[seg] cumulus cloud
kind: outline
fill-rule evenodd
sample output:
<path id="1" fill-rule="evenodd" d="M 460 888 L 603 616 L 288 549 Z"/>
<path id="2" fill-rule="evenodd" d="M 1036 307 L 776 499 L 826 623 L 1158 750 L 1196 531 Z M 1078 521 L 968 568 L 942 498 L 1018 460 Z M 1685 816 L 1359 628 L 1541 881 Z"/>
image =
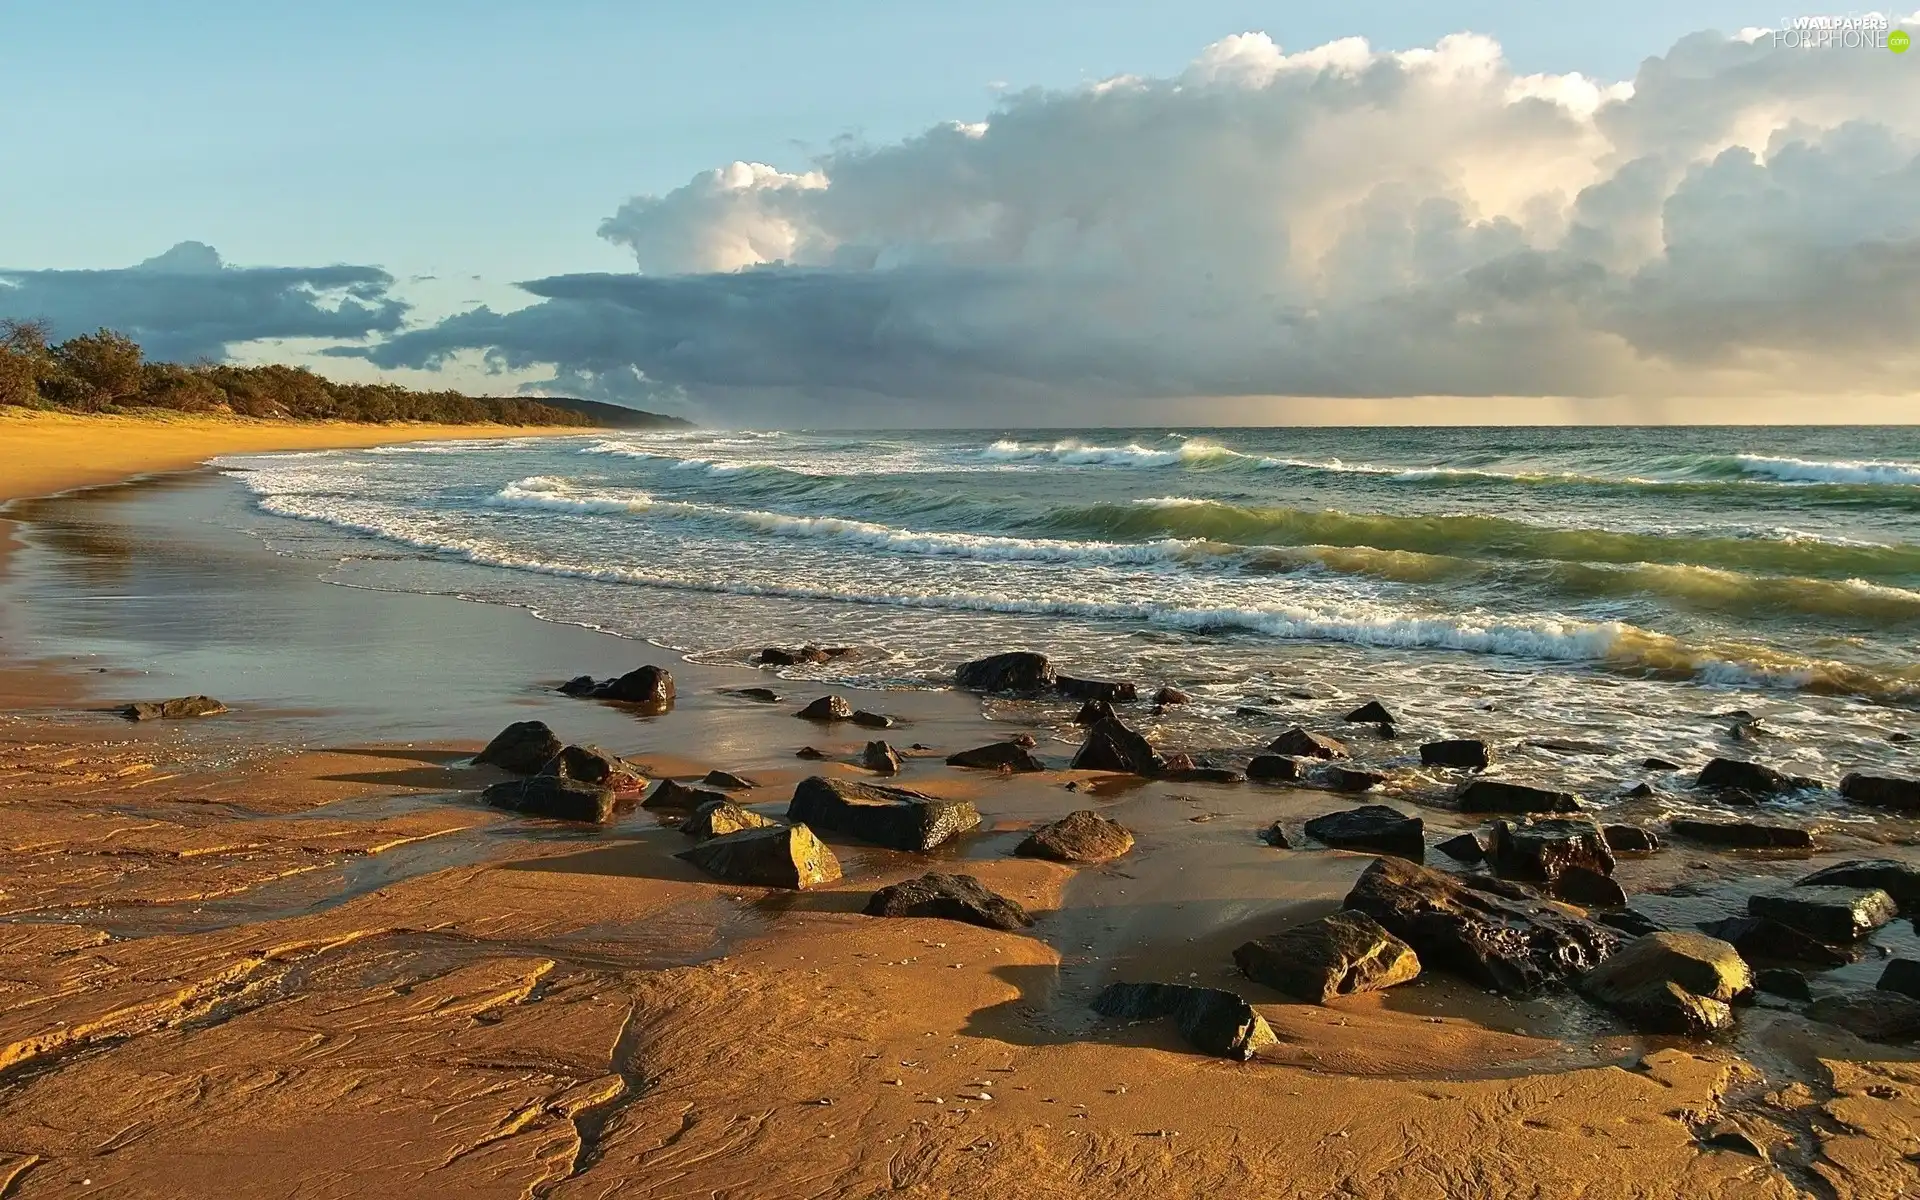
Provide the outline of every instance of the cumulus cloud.
<path id="1" fill-rule="evenodd" d="M 1100 404 L 1198 396 L 1686 396 L 1911 389 L 1920 303 L 1920 73 L 1907 57 L 1861 49 L 1782 49 L 1754 33 L 1692 35 L 1644 64 L 1630 84 L 1515 72 L 1490 39 L 1457 34 L 1430 48 L 1383 53 L 1354 38 L 1290 54 L 1259 33 L 1218 41 L 1175 78 L 1116 78 L 1073 90 L 1011 93 L 984 122 L 942 125 L 896 145 L 840 147 L 800 173 L 735 162 L 666 195 L 629 200 L 599 230 L 633 254 L 638 273 L 561 276 L 524 284 L 541 302 L 506 315 L 482 309 L 391 338 L 364 352 L 377 364 L 422 367 L 477 349 L 502 366 L 550 365 L 568 387 L 623 399 L 687 396 L 723 412 L 826 415 L 852 403 L 923 419 L 955 410 L 1090 419 Z"/>
<path id="2" fill-rule="evenodd" d="M 131 267 L 101 270 L 0 270 L 0 317 L 48 320 L 57 339 L 107 326 L 136 338 L 151 358 L 178 361 L 225 358 L 233 345 L 258 339 L 300 337 L 346 339 L 396 331 L 402 326 L 407 306 L 388 294 L 393 281 L 386 272 L 367 266 L 292 267 L 234 267 L 226 265 L 211 245 L 183 241 L 164 253 Z"/>

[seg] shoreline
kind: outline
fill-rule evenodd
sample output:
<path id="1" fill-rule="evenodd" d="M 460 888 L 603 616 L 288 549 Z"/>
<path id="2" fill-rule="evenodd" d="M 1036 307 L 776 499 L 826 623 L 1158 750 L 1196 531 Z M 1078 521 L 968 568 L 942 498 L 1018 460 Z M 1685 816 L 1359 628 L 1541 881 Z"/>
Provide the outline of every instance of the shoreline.
<path id="1" fill-rule="evenodd" d="M 43 844 L 10 862 L 8 946 L 45 999 L 0 1027 L 28 1075 L 0 1075 L 0 1143 L 33 1159 L 0 1162 L 17 1195 L 53 1194 L 76 1172 L 135 1194 L 186 1162 L 186 1188 L 244 1169 L 264 1196 L 313 1175 L 396 1196 L 431 1187 L 551 1195 L 678 1175 L 680 1186 L 744 1196 L 990 1193 L 1012 1195 L 1271 1194 L 1444 1195 L 1447 1188 L 1599 1195 L 1794 1195 L 1795 1176 L 1701 1142 L 1701 1131 L 1745 1094 L 1749 1079 L 1723 1050 L 1629 1038 L 1601 1056 L 1498 1027 L 1532 1016 L 1459 1016 L 1466 994 L 1402 989 L 1316 1006 L 1258 1001 L 1285 1041 L 1277 1057 L 1239 1068 L 1192 1054 L 1162 1023 L 1062 1031 L 1054 994 L 1077 996 L 1118 962 L 1136 979 L 1180 959 L 1217 972 L 1231 944 L 1288 914 L 1323 912 L 1371 859 L 1338 851 L 1286 855 L 1221 832 L 1350 805 L 1326 793 L 1144 784 L 1110 796 L 1064 790 L 1064 772 L 1003 779 L 910 757 L 904 785 L 977 801 L 989 824 L 957 857 L 924 860 L 832 840 L 848 879 L 824 891 L 775 896 L 705 878 L 671 856 L 689 842 L 643 813 L 600 831 L 557 830 L 476 806 L 473 789 L 500 776 L 459 763 L 507 720 L 535 717 L 679 778 L 718 768 L 749 773 L 768 816 L 804 773 L 866 778 L 847 763 L 869 734 L 796 722 L 791 710 L 823 689 L 740 667 L 700 666 L 646 644 L 449 597 L 340 588 L 203 518 L 164 546 L 125 536 L 141 513 L 206 518 L 225 483 L 193 476 L 36 506 L 30 521 L 66 521 L 60 545 L 32 543 L 0 586 L 62 597 L 55 567 L 81 580 L 139 578 L 150 608 L 77 617 L 52 640 L 73 651 L 104 644 L 105 675 L 71 662 L 46 668 L 99 701 L 253 686 L 230 716 L 141 726 L 74 709 L 6 717 L 9 845 Z M 1740 1109 L 1755 1138 L 1789 1161 L 1798 1123 L 1832 1103 L 1854 1122 L 1846 1164 L 1812 1163 L 1866 1197 L 1901 1170 L 1888 1087 L 1920 1098 L 1920 1070 L 1843 1048 L 1807 1103 Z M 931 869 L 970 871 L 1042 917 L 1029 934 L 856 915 L 869 889 Z M 1078 871 L 1006 855 L 1029 825 L 1091 802 L 1141 833 L 1136 859 Z M 957 749 L 1009 733 L 962 693 L 877 691 L 855 699 L 903 718 L 887 738 Z M 560 678 L 647 662 L 680 677 L 679 704 L 656 719 L 550 692 Z M 97 1146 L 147 1104 L 179 1123 L 104 1157 L 24 1121 L 31 1112 L 121 1085 L 126 1097 L 82 1109 Z M 356 1175 L 326 1151 L 345 1128 L 394 1148 L 394 1163 Z M 229 580 L 238 598 L 202 597 L 192 622 L 166 623 L 201 584 L 163 571 L 177 558 Z M 192 1103 L 112 1081 L 145 1071 L 179 1082 L 183 1054 L 204 1085 Z M 235 1090 L 255 1061 L 284 1074 L 264 1115 Z M 326 1049 L 277 1059 L 272 1036 L 290 1020 L 318 1031 Z M 83 988 L 69 995 L 74 950 L 104 929 Z M 771 709 L 719 691 L 757 682 L 783 695 Z M 419 1094 L 423 1069 L 452 1091 L 439 1101 Z M 823 746 L 831 762 L 797 763 L 798 744 Z M 102 879 L 100 861 L 140 867 Z M 346 681 L 308 677 L 317 662 Z"/>

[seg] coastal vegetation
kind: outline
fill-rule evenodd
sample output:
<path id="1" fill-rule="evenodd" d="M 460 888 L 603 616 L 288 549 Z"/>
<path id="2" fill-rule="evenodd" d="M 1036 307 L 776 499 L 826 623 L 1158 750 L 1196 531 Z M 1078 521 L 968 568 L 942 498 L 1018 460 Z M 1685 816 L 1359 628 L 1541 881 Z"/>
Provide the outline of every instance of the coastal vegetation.
<path id="1" fill-rule="evenodd" d="M 546 398 L 475 397 L 452 391 L 421 391 L 390 384 L 358 384 L 333 381 L 305 368 L 281 365 L 243 366 L 217 363 L 183 364 L 147 361 L 137 341 L 106 328 L 53 343 L 45 322 L 0 320 L 0 406 L 83 413 L 136 413 L 143 410 L 301 421 L 410 422 L 593 427 L 685 424 L 679 420 L 592 402 Z"/>

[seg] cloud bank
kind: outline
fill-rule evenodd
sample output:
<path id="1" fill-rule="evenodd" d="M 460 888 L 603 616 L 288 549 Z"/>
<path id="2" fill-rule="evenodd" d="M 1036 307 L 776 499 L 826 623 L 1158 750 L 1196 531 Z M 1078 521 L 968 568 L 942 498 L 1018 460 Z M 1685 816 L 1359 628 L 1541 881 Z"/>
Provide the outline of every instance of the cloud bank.
<path id="1" fill-rule="evenodd" d="M 211 245 L 184 241 L 164 253 L 132 267 L 102 270 L 0 270 L 0 317 L 48 320 L 57 339 L 107 326 L 133 336 L 153 359 L 177 361 L 226 358 L 234 345 L 263 338 L 308 337 L 344 340 L 400 330 L 408 306 L 388 294 L 394 280 L 379 268 L 360 266 L 235 268 L 225 265 Z"/>

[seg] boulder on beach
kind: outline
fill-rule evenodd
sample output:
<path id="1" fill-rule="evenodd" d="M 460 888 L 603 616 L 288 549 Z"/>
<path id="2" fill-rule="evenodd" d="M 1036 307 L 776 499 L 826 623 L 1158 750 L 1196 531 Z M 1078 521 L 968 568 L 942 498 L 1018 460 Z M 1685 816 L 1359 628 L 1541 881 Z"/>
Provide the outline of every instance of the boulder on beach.
<path id="1" fill-rule="evenodd" d="M 617 792 L 631 792 L 644 788 L 648 782 L 638 769 L 616 756 L 596 746 L 571 744 L 565 746 L 541 768 L 540 773 L 612 788 Z"/>
<path id="2" fill-rule="evenodd" d="M 1168 685 L 1160 688 L 1154 695 L 1151 702 L 1155 707 L 1167 707 L 1181 705 L 1190 702 L 1191 698 L 1189 694 L 1175 687 Z"/>
<path id="3" fill-rule="evenodd" d="M 1194 1048 L 1206 1054 L 1244 1061 L 1278 1040 L 1265 1020 L 1240 996 L 1227 990 L 1176 984 L 1116 982 L 1107 986 L 1094 1000 L 1091 1007 L 1102 1016 L 1131 1020 L 1148 1020 L 1172 1016 L 1182 1036 Z"/>
<path id="4" fill-rule="evenodd" d="M 1163 768 L 1164 762 L 1145 737 L 1115 718 L 1101 720 L 1091 727 L 1070 765 L 1070 769 L 1129 773 L 1141 775 L 1155 775 Z"/>
<path id="5" fill-rule="evenodd" d="M 1865 989 L 1821 998 L 1809 1005 L 1805 1012 L 1810 1019 L 1842 1028 L 1865 1040 L 1881 1042 L 1902 1042 L 1920 1038 L 1920 1000 L 1892 991 Z"/>
<path id="6" fill-rule="evenodd" d="M 642 807 L 648 810 L 691 813 L 706 804 L 717 801 L 728 801 L 728 797 L 720 792 L 687 786 L 670 779 L 662 779 L 642 802 Z"/>
<path id="7" fill-rule="evenodd" d="M 1299 726 L 1294 726 L 1284 732 L 1267 746 L 1267 752 L 1271 754 L 1302 758 L 1314 758 L 1328 760 L 1351 758 L 1350 749 L 1337 739 L 1312 733 Z"/>
<path id="8" fill-rule="evenodd" d="M 1356 794 L 1370 790 L 1384 782 L 1388 776 L 1381 772 L 1346 765 L 1334 764 L 1326 768 L 1321 775 L 1321 781 L 1333 791 Z"/>
<path id="9" fill-rule="evenodd" d="M 719 878 L 739 884 L 800 890 L 841 879 L 841 866 L 829 847 L 822 843 L 804 823 L 747 830 L 708 839 L 676 856 Z"/>
<path id="10" fill-rule="evenodd" d="M 851 719 L 854 710 L 844 698 L 836 694 L 830 694 L 815 699 L 795 714 L 798 718 L 822 722 L 833 722 Z"/>
<path id="11" fill-rule="evenodd" d="M 936 872 L 879 889 L 871 897 L 863 910 L 866 915 L 880 917 L 936 918 L 961 922 L 993 929 L 1016 930 L 1031 925 L 1033 919 L 1017 902 L 991 891 L 974 876 Z"/>
<path id="12" fill-rule="evenodd" d="M 715 769 L 710 771 L 700 780 L 704 786 L 726 790 L 749 790 L 759 786 L 754 781 L 730 772 Z"/>
<path id="13" fill-rule="evenodd" d="M 1495 821 L 1491 830 L 1488 859 L 1501 875 L 1553 884 L 1570 867 L 1583 867 L 1602 876 L 1611 875 L 1616 861 L 1599 826 L 1587 817 L 1553 817 Z"/>
<path id="14" fill-rule="evenodd" d="M 1417 978 L 1421 964 L 1413 949 L 1363 912 L 1343 910 L 1241 945 L 1234 953 L 1235 964 L 1246 977 L 1299 999 L 1321 1004 L 1338 996 L 1382 989 Z"/>
<path id="15" fill-rule="evenodd" d="M 1369 723 L 1385 725 L 1397 724 L 1396 718 L 1378 699 L 1371 699 L 1359 707 L 1347 713 L 1343 719 L 1351 723 Z"/>
<path id="16" fill-rule="evenodd" d="M 1707 1036 L 1733 1027 L 1732 1005 L 1750 1000 L 1754 986 L 1751 970 L 1732 944 L 1700 934 L 1681 932 L 1661 932 L 1634 939 L 1578 979 L 1579 991 L 1622 1016 L 1641 1032 Z"/>
<path id="17" fill-rule="evenodd" d="M 1137 699 L 1137 688 L 1132 682 L 1105 680 L 1058 675 L 1054 686 L 1060 694 L 1071 699 L 1104 701 L 1110 704 L 1116 703 L 1131 702 Z"/>
<path id="18" fill-rule="evenodd" d="M 1485 862 L 1487 847 L 1478 834 L 1468 832 L 1461 834 L 1438 843 L 1435 848 L 1456 861 L 1471 865 Z"/>
<path id="19" fill-rule="evenodd" d="M 1306 821 L 1303 828 L 1306 835 L 1330 847 L 1395 855 L 1418 862 L 1424 858 L 1424 826 L 1421 818 L 1409 816 L 1391 807 L 1383 805 L 1367 805 L 1357 808 L 1323 815 Z"/>
<path id="20" fill-rule="evenodd" d="M 1847 774 L 1841 781 L 1840 792 L 1844 798 L 1857 803 L 1911 813 L 1920 813 L 1920 780 L 1900 777 L 1870 775 L 1856 772 Z"/>
<path id="21" fill-rule="evenodd" d="M 780 823 L 729 800 L 722 799 L 707 802 L 695 810 L 680 826 L 681 832 L 698 839 L 704 839 L 725 836 L 745 830 L 774 827 Z"/>
<path id="22" fill-rule="evenodd" d="M 505 781 L 490 786 L 483 791 L 481 800 L 490 806 L 527 815 L 563 820 L 604 824 L 612 819 L 616 798 L 613 788 L 554 775 L 535 775 L 527 778 Z"/>
<path id="23" fill-rule="evenodd" d="M 1637 825 L 1620 823 L 1602 826 L 1602 832 L 1608 846 L 1615 854 L 1629 853 L 1636 854 L 1654 853 L 1662 847 L 1657 835 L 1650 830 Z"/>
<path id="24" fill-rule="evenodd" d="M 1486 742 L 1480 739 L 1457 738 L 1424 743 L 1419 748 L 1423 765 L 1473 770 L 1482 770 L 1489 766 L 1491 759 L 1490 751 Z"/>
<path id="25" fill-rule="evenodd" d="M 1672 835 L 1712 844 L 1749 849 L 1810 850 L 1815 848 L 1816 842 L 1812 832 L 1802 828 L 1744 821 L 1714 821 L 1676 817 L 1668 822 L 1668 830 Z"/>
<path id="26" fill-rule="evenodd" d="M 1819 869 L 1795 881 L 1797 886 L 1839 886 L 1859 888 L 1878 888 L 1888 893 L 1902 912 L 1920 914 L 1920 867 L 1891 860 L 1850 860 Z"/>
<path id="27" fill-rule="evenodd" d="M 1827 885 L 1802 885 L 1775 892 L 1755 894 L 1749 898 L 1748 908 L 1750 915 L 1784 924 L 1827 943 L 1842 944 L 1857 941 L 1894 918 L 1898 910 L 1890 896 L 1879 888 L 1855 888 Z"/>
<path id="28" fill-rule="evenodd" d="M 1043 858 L 1065 863 L 1086 864 L 1104 863 L 1123 856 L 1132 849 L 1135 839 L 1131 831 L 1118 823 L 1089 810 L 1076 810 L 1063 818 L 1035 829 L 1014 848 L 1017 856 Z"/>
<path id="29" fill-rule="evenodd" d="M 787 812 L 789 821 L 839 833 L 870 843 L 902 851 L 924 852 L 980 825 L 980 814 L 970 801 L 939 798 L 902 788 L 813 776 L 797 784 Z"/>
<path id="30" fill-rule="evenodd" d="M 118 710 L 127 718 L 136 721 L 163 719 L 185 719 L 224 714 L 230 711 L 224 703 L 206 695 L 194 695 L 153 702 L 133 702 Z"/>
<path id="31" fill-rule="evenodd" d="M 889 776 L 897 774 L 901 770 L 902 761 L 900 756 L 889 743 L 883 740 L 874 740 L 867 743 L 863 750 L 860 761 L 863 767 L 878 774 Z"/>
<path id="32" fill-rule="evenodd" d="M 1057 677 L 1047 655 L 1031 652 L 1007 652 L 963 663 L 955 670 L 955 682 L 959 687 L 974 691 L 1030 694 L 1052 689 Z"/>
<path id="33" fill-rule="evenodd" d="M 511 723 L 491 740 L 473 760 L 476 765 L 491 765 L 517 774 L 534 775 L 564 749 L 562 742 L 544 722 L 536 720 Z"/>
<path id="34" fill-rule="evenodd" d="M 1345 899 L 1343 907 L 1363 911 L 1413 948 L 1426 970 L 1445 970 L 1507 995 L 1525 995 L 1574 980 L 1610 956 L 1622 941 L 1615 931 L 1544 900 L 1517 883 L 1448 874 L 1396 857 L 1381 857 L 1367 868 Z"/>
<path id="35" fill-rule="evenodd" d="M 1300 759 L 1283 755 L 1263 754 L 1254 757 L 1247 766 L 1246 774 L 1249 779 L 1264 783 L 1298 782 L 1305 778 Z"/>
<path id="36" fill-rule="evenodd" d="M 1573 793 L 1477 776 L 1466 781 L 1454 792 L 1456 803 L 1463 812 L 1521 814 L 1575 812 L 1579 810 L 1579 800 Z"/>
<path id="37" fill-rule="evenodd" d="M 1773 794 L 1793 790 L 1793 781 L 1780 772 L 1764 765 L 1744 760 L 1716 757 L 1708 762 L 1697 775 L 1695 787 L 1705 790 L 1729 790 L 1761 795 Z"/>
<path id="38" fill-rule="evenodd" d="M 995 770 L 1004 769 L 1015 772 L 1034 772 L 1044 770 L 1044 765 L 1026 748 L 1012 741 L 1002 741 L 954 753 L 946 758 L 946 765 L 970 769 Z"/>
<path id="39" fill-rule="evenodd" d="M 1773 920 L 1747 915 L 1702 922 L 1699 927 L 1709 935 L 1734 945 L 1747 961 L 1757 963 L 1792 963 L 1824 968 L 1842 966 L 1854 960 L 1850 951 L 1823 942 L 1800 930 Z"/>

